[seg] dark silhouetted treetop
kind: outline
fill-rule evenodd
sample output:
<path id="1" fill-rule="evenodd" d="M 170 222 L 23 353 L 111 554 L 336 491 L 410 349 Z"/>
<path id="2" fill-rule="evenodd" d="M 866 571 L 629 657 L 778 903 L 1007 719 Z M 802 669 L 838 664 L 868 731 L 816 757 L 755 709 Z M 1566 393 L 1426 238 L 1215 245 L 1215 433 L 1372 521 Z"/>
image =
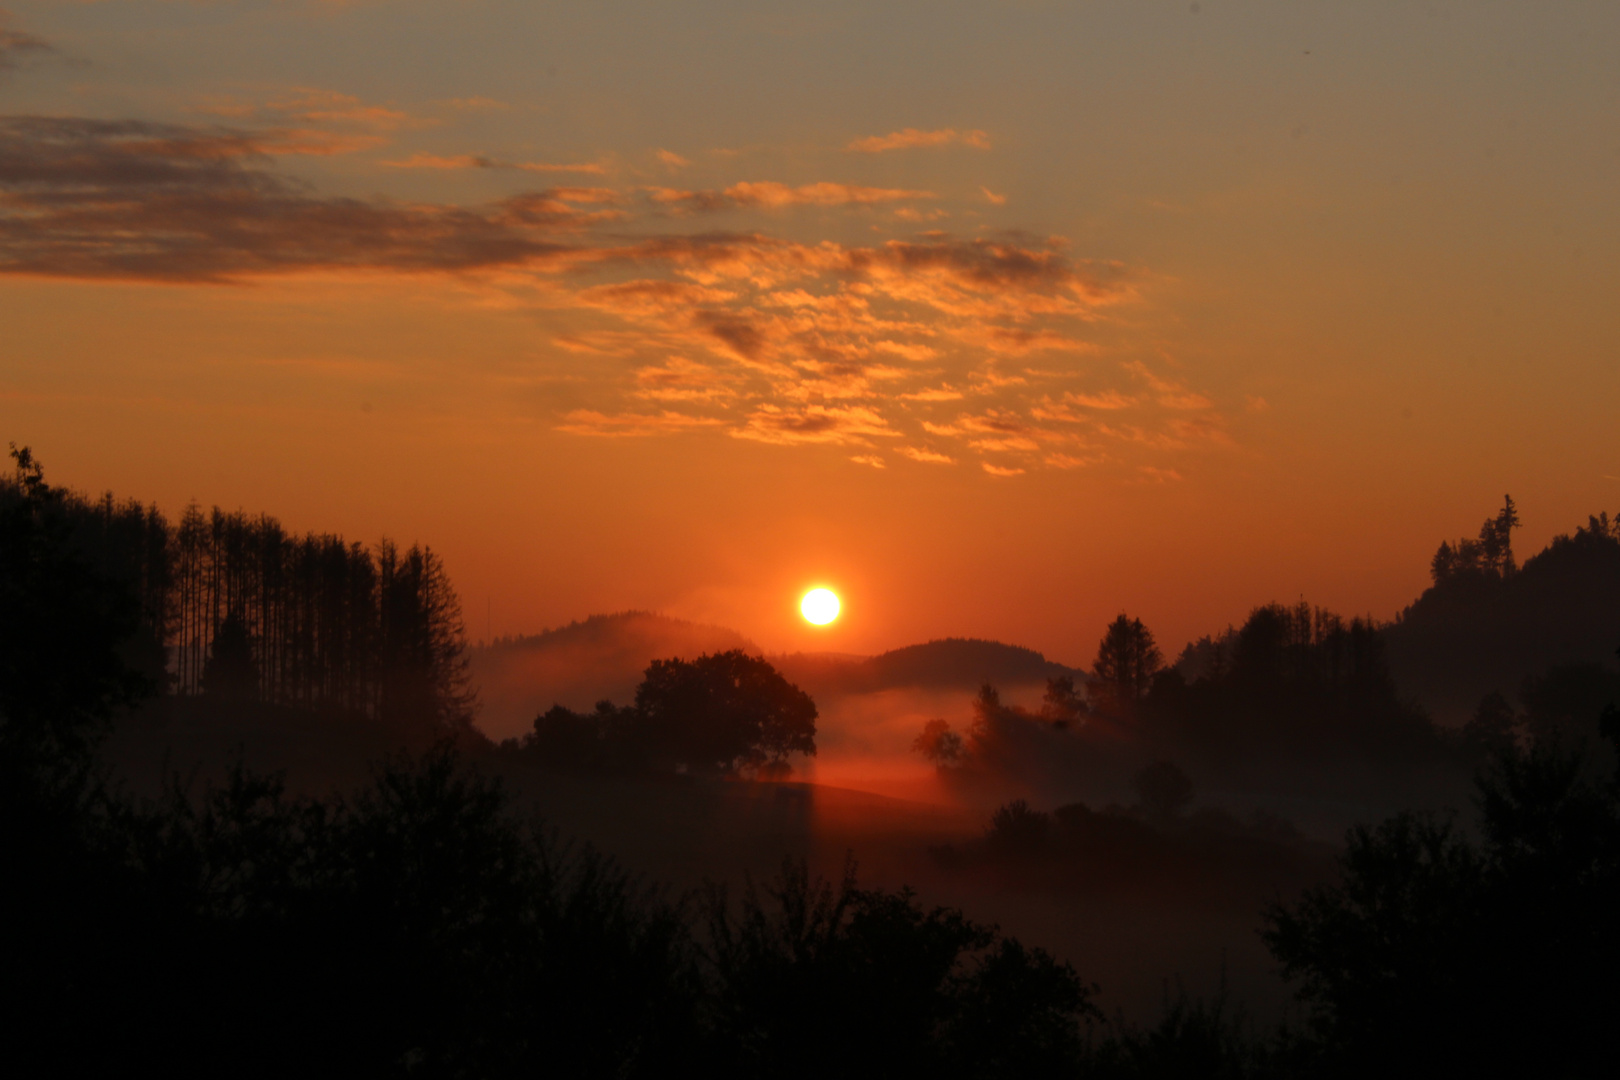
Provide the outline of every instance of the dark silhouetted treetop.
<path id="1" fill-rule="evenodd" d="M 677 659 L 653 661 L 636 693 L 635 706 L 647 744 L 674 762 L 694 770 L 730 772 L 782 761 L 791 753 L 815 754 L 817 708 L 809 696 L 785 679 L 766 661 L 736 649 L 688 661 Z"/>
<path id="2" fill-rule="evenodd" d="M 1443 751 L 1443 741 L 1423 713 L 1401 699 L 1387 665 L 1383 631 L 1367 619 L 1348 619 L 1302 602 L 1291 606 L 1271 604 L 1254 609 L 1241 628 L 1188 647 L 1179 666 L 1157 680 L 1139 711 L 1148 730 L 1181 740 L 1205 753 L 1229 757 L 1258 751 L 1329 759 L 1349 753 L 1376 758 L 1432 759 Z M 1189 681 L 1182 670 L 1199 673 Z"/>
<path id="3" fill-rule="evenodd" d="M 750 883 L 735 908 L 723 889 L 711 888 L 706 898 L 708 965 L 713 977 L 716 1032 L 728 1053 L 729 1074 L 748 1077 L 1009 1077 L 1070 1075 L 1081 1061 L 1083 1023 L 1102 1018 L 1090 998 L 1095 989 L 1083 983 L 1071 967 L 946 908 L 923 908 L 908 889 L 895 893 L 858 888 L 851 863 L 838 886 L 811 877 L 803 863 L 788 860 L 778 878 L 761 889 Z"/>
<path id="4" fill-rule="evenodd" d="M 1614 637 L 1620 630 L 1614 612 L 1620 609 L 1620 527 L 1607 513 L 1593 517 L 1571 534 L 1555 536 L 1545 549 L 1525 560 L 1515 573 L 1457 571 L 1441 576 L 1386 629 L 1391 669 L 1404 693 L 1416 695 L 1439 719 L 1458 725 L 1465 723 L 1483 696 L 1495 691 L 1512 696 L 1526 679 L 1556 665 L 1611 663 Z"/>
<path id="5" fill-rule="evenodd" d="M 1132 786 L 1143 808 L 1152 819 L 1169 820 L 1181 815 L 1192 802 L 1193 792 L 1192 781 L 1181 768 L 1168 761 L 1159 761 L 1144 768 L 1132 779 Z"/>
<path id="6" fill-rule="evenodd" d="M 252 642 L 244 620 L 234 611 L 223 621 L 210 646 L 209 658 L 203 670 L 202 683 L 204 692 L 222 699 L 241 701 L 255 699 L 258 691 L 258 671 L 254 660 Z"/>
<path id="7" fill-rule="evenodd" d="M 45 482 L 43 469 L 27 448 L 11 447 L 16 472 L 0 485 L 0 758 L 20 768 L 83 757 L 111 712 L 134 703 L 153 688 L 125 664 L 120 648 L 138 629 L 140 614 L 137 602 L 120 584 L 98 573 L 73 543 L 73 505 L 66 493 Z"/>
<path id="8" fill-rule="evenodd" d="M 949 767 L 959 763 L 965 750 L 962 736 L 951 730 L 949 723 L 941 717 L 927 721 L 923 730 L 913 741 L 912 749 L 936 766 Z"/>
<path id="9" fill-rule="evenodd" d="M 289 536 L 274 518 L 189 506 L 173 526 L 156 508 L 104 496 L 95 502 L 49 486 L 34 473 L 4 482 L 0 494 L 9 504 L 33 498 L 49 501 L 51 519 L 65 546 L 95 574 L 119 586 L 136 607 L 119 647 L 120 657 L 150 682 L 180 694 L 221 693 L 221 686 L 205 686 L 216 660 L 229 660 L 235 685 L 248 685 L 240 662 L 248 655 L 254 668 L 251 696 L 278 705 L 380 716 L 465 732 L 476 703 L 469 689 L 459 605 L 440 559 L 421 545 L 402 551 L 386 540 L 375 551 L 330 535 Z"/>
<path id="10" fill-rule="evenodd" d="M 1024 799 L 1016 799 L 1001 806 L 992 815 L 986 835 L 986 840 L 991 849 L 1012 852 L 1028 851 L 1038 848 L 1047 840 L 1052 828 L 1052 815 L 1032 809 Z"/>
<path id="11" fill-rule="evenodd" d="M 1431 576 L 1436 586 L 1456 579 L 1480 577 L 1500 580 L 1518 571 L 1511 545 L 1511 531 L 1521 523 L 1511 496 L 1506 496 L 1504 508 L 1482 525 L 1477 540 L 1463 539 L 1454 544 L 1443 542 L 1431 562 Z"/>
<path id="12" fill-rule="evenodd" d="M 1076 687 L 1074 676 L 1062 676 L 1048 679 L 1041 707 L 1041 716 L 1059 728 L 1063 728 L 1083 721 L 1087 711 L 1083 697 Z"/>
<path id="13" fill-rule="evenodd" d="M 1162 666 L 1162 656 L 1151 633 L 1141 620 L 1121 614 L 1109 626 L 1100 642 L 1094 663 L 1090 688 L 1095 704 L 1101 711 L 1128 715 L 1147 692 L 1154 675 Z"/>
<path id="14" fill-rule="evenodd" d="M 1339 883 L 1311 890 L 1298 903 L 1275 905 L 1266 915 L 1265 941 L 1313 1009 L 1313 1019 L 1342 1075 L 1361 1076 L 1399 1060 L 1411 1075 L 1528 1076 L 1599 1076 L 1613 1071 L 1612 1021 L 1620 1002 L 1615 976 L 1620 948 L 1620 773 L 1595 780 L 1581 754 L 1539 742 L 1523 750 L 1508 743 L 1478 780 L 1479 842 L 1473 842 L 1447 822 L 1408 813 L 1350 834 Z M 1620 723 L 1604 736 L 1620 738 Z"/>

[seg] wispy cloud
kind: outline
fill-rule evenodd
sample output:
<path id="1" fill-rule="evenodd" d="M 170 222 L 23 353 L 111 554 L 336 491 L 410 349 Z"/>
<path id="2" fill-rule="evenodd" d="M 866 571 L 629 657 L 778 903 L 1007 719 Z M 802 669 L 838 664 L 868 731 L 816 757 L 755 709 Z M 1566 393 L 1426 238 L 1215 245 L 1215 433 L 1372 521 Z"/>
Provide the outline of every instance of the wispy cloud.
<path id="1" fill-rule="evenodd" d="M 658 149 L 655 156 L 661 163 L 671 168 L 684 168 L 692 164 L 688 159 L 672 151 L 665 149 Z"/>
<path id="2" fill-rule="evenodd" d="M 213 98 L 196 107 L 195 111 L 235 121 L 266 121 L 277 124 L 291 123 L 356 127 L 380 131 L 393 131 L 401 128 L 427 126 L 434 121 L 414 116 L 400 109 L 367 102 L 353 95 L 325 89 L 299 87 L 266 101 L 245 101 L 235 98 Z"/>
<path id="3" fill-rule="evenodd" d="M 877 410 L 868 407 L 808 405 L 788 409 L 767 403 L 754 410 L 743 427 L 732 431 L 735 437 L 782 445 L 805 444 L 870 445 L 870 438 L 892 438 L 900 435 Z"/>
<path id="4" fill-rule="evenodd" d="M 52 277 L 170 281 L 223 281 L 248 276 L 342 269 L 387 269 L 400 272 L 450 271 L 534 263 L 568 250 L 553 235 L 593 217 L 543 193 L 509 200 L 479 211 L 455 207 L 319 196 L 265 168 L 265 159 L 280 146 L 277 133 L 262 135 L 232 129 L 54 117 L 0 117 L 0 273 Z"/>
<path id="5" fill-rule="evenodd" d="M 1146 455 L 1201 453 L 1230 442 L 1223 417 L 1204 394 L 1141 363 L 1119 364 L 1097 348 L 1093 328 L 1117 306 L 1139 301 L 1128 269 L 1074 257 L 1063 241 L 1016 234 L 970 237 L 936 233 L 864 244 L 796 241 L 762 231 L 677 231 L 659 207 L 673 203 L 723 205 L 761 220 L 784 206 L 860 206 L 934 196 L 927 192 L 836 184 L 739 183 L 710 193 L 600 186 L 551 186 L 474 206 L 326 196 L 277 169 L 278 156 L 335 152 L 321 138 L 371 137 L 365 130 L 187 125 L 49 117 L 2 117 L 0 121 L 0 274 L 74 279 L 206 284 L 332 272 L 454 275 L 504 304 L 533 304 L 562 314 L 553 345 L 575 357 L 587 404 L 560 417 L 557 429 L 585 437 L 647 437 L 704 431 L 778 445 L 837 445 L 859 459 L 886 445 L 911 462 L 947 465 L 978 460 L 992 476 L 1113 461 L 1128 469 Z M 518 164 L 418 156 L 393 163 L 412 168 L 518 168 Z"/>
<path id="6" fill-rule="evenodd" d="M 912 460 L 925 463 L 953 465 L 956 460 L 948 455 L 926 448 L 908 446 L 901 448 L 899 452 Z"/>
<path id="7" fill-rule="evenodd" d="M 877 153 L 906 149 L 940 147 L 957 145 L 980 149 L 990 149 L 989 136 L 982 130 L 959 130 L 950 128 L 927 131 L 914 128 L 906 128 L 884 135 L 866 137 L 852 141 L 844 148 L 848 151 L 862 153 Z"/>
<path id="8" fill-rule="evenodd" d="M 39 37 L 7 26 L 10 20 L 9 13 L 0 8 L 0 72 L 14 69 L 29 58 L 56 51 L 54 47 Z"/>
<path id="9" fill-rule="evenodd" d="M 639 414 L 631 413 L 611 415 L 597 411 L 581 409 L 566 413 L 556 430 L 573 434 L 606 437 L 642 437 L 672 434 L 720 426 L 722 422 L 715 418 L 695 416 L 667 411 L 657 414 Z"/>
<path id="10" fill-rule="evenodd" d="M 711 402 L 737 396 L 733 386 L 737 377 L 718 371 L 711 366 L 691 361 L 681 357 L 671 357 L 664 365 L 643 367 L 636 372 L 637 396 L 645 399 L 663 401 Z"/>
<path id="11" fill-rule="evenodd" d="M 752 207 L 772 209 L 799 206 L 863 206 L 909 200 L 924 200 L 938 198 L 932 191 L 878 188 L 831 182 L 820 182 L 794 186 L 772 181 L 739 182 L 722 190 L 692 191 L 661 187 L 651 187 L 644 189 L 652 204 L 676 213 L 695 213 Z"/>
<path id="12" fill-rule="evenodd" d="M 404 169 L 461 170 L 508 170 L 543 174 L 558 173 L 572 173 L 602 175 L 608 171 L 603 163 L 550 163 L 505 161 L 481 155 L 463 155 L 443 156 L 422 152 L 418 152 L 403 160 L 380 162 L 385 166 Z"/>

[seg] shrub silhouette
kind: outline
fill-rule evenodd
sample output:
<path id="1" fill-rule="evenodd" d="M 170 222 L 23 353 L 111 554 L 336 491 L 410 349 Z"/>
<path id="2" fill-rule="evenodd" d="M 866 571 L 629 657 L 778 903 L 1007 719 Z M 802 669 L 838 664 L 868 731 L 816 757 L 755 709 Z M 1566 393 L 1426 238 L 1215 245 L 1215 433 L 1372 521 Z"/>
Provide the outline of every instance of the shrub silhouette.
<path id="1" fill-rule="evenodd" d="M 1180 815 L 1192 801 L 1193 787 L 1191 779 L 1176 765 L 1167 761 L 1159 761 L 1144 768 L 1133 777 L 1132 785 L 1140 800 L 1141 805 L 1151 818 L 1169 821 Z"/>
<path id="2" fill-rule="evenodd" d="M 992 815 L 986 838 L 992 849 L 1010 852 L 1029 852 L 1040 848 L 1048 838 L 1052 825 L 1052 815 L 1032 809 L 1024 799 L 1018 799 L 1001 806 Z"/>
<path id="3" fill-rule="evenodd" d="M 1399 1059 L 1413 1072 L 1433 1070 L 1480 1075 L 1594 1075 L 1611 1056 L 1604 1031 L 1620 999 L 1612 976 L 1620 957 L 1620 932 L 1613 915 L 1620 901 L 1620 776 L 1593 782 L 1582 754 L 1551 741 L 1522 750 L 1507 746 L 1478 781 L 1479 842 L 1471 841 L 1448 822 L 1407 813 L 1350 834 L 1339 883 L 1311 891 L 1295 904 L 1273 906 L 1266 914 L 1265 941 L 1311 1006 L 1316 1029 L 1347 1076 Z M 1608 723 L 1606 737 L 1620 737 L 1620 723 Z"/>
<path id="4" fill-rule="evenodd" d="M 1035 1076 L 1063 1074 L 1080 1060 L 1082 1021 L 1100 1018 L 1087 987 L 1070 967 L 947 908 L 923 908 L 908 889 L 893 893 L 858 888 L 852 862 L 837 885 L 811 877 L 803 863 L 788 860 L 777 878 L 761 888 L 750 883 L 734 907 L 724 889 L 711 888 L 706 896 L 707 964 L 713 980 L 714 1031 L 733 1075 L 766 1077 L 883 1076 Z"/>

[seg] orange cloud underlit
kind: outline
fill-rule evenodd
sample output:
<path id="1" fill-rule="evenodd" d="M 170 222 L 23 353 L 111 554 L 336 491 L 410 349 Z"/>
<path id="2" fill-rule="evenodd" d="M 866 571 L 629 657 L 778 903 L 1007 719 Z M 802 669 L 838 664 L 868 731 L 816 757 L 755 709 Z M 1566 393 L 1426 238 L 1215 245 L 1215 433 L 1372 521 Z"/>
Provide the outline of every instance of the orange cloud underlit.
<path id="1" fill-rule="evenodd" d="M 863 153 L 878 153 L 895 150 L 959 145 L 977 149 L 990 149 L 989 137 L 984 131 L 947 129 L 925 131 L 914 128 L 906 128 L 880 136 L 873 136 L 854 140 L 846 146 L 847 151 Z"/>

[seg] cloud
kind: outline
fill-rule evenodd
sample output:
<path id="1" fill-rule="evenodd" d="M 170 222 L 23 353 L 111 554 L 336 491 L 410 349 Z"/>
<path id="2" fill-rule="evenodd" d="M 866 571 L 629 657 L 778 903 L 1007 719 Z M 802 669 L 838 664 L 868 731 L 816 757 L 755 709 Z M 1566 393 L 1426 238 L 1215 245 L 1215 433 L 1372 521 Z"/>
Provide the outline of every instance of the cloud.
<path id="1" fill-rule="evenodd" d="M 981 465 L 984 471 L 992 476 L 1005 478 L 1024 475 L 1026 470 L 1022 468 L 1000 466 L 984 461 Z"/>
<path id="2" fill-rule="evenodd" d="M 868 446 L 872 437 L 892 438 L 899 435 L 877 411 L 869 407 L 808 405 L 790 409 L 767 404 L 759 407 L 749 416 L 745 426 L 732 432 L 735 437 L 783 445 L 803 443 Z"/>
<path id="3" fill-rule="evenodd" d="M 464 170 L 509 170 L 544 174 L 553 173 L 575 173 L 599 175 L 605 174 L 606 166 L 600 163 L 556 164 L 532 162 L 510 162 L 479 155 L 463 155 L 443 156 L 422 152 L 418 152 L 403 160 L 380 162 L 384 166 L 405 169 Z"/>
<path id="4" fill-rule="evenodd" d="M 875 455 L 857 455 L 850 458 L 851 461 L 878 469 L 882 469 L 886 468 L 886 463 L 882 457 Z"/>
<path id="5" fill-rule="evenodd" d="M 996 206 L 1004 206 L 1007 202 L 1007 196 L 995 193 L 988 188 L 981 186 L 980 191 L 988 202 Z"/>
<path id="6" fill-rule="evenodd" d="M 830 182 L 822 182 L 793 186 L 773 181 L 744 181 L 718 191 L 692 191 L 660 187 L 648 187 L 643 190 L 655 205 L 668 211 L 680 213 L 698 213 L 752 207 L 771 209 L 799 206 L 868 206 L 887 202 L 938 198 L 933 192 L 918 190 L 877 188 Z"/>
<path id="7" fill-rule="evenodd" d="M 1078 457 L 1067 454 L 1054 452 L 1045 455 L 1042 460 L 1046 464 L 1054 468 L 1071 469 L 1099 463 L 1103 459 L 1097 456 L 1089 457 Z"/>
<path id="8" fill-rule="evenodd" d="M 65 278 L 206 282 L 324 270 L 380 269 L 398 272 L 452 272 L 539 263 L 569 251 L 554 235 L 599 219 L 541 192 L 478 209 L 313 195 L 304 186 L 264 168 L 278 138 L 235 130 L 127 121 L 25 116 L 0 118 L 0 273 Z"/>
<path id="9" fill-rule="evenodd" d="M 367 103 L 355 96 L 316 88 L 293 88 L 284 96 L 268 102 L 245 102 L 232 98 L 216 98 L 199 107 L 196 111 L 233 120 L 269 119 L 275 123 L 330 124 L 387 131 L 427 125 L 434 121 L 416 118 L 401 110 Z"/>
<path id="10" fill-rule="evenodd" d="M 1038 351 L 1092 352 L 1097 349 L 1094 344 L 1051 329 L 1030 329 L 1021 327 L 987 326 L 976 336 L 979 343 L 988 351 L 1003 355 L 1022 356 Z"/>
<path id="11" fill-rule="evenodd" d="M 1138 468 L 1137 472 L 1146 482 L 1163 483 L 1179 482 L 1183 479 L 1182 475 L 1174 469 L 1168 469 L 1147 465 L 1143 465 Z"/>
<path id="12" fill-rule="evenodd" d="M 711 402 L 719 399 L 736 397 L 736 392 L 731 385 L 735 379 L 718 371 L 713 367 L 678 357 L 671 357 L 664 365 L 643 367 L 636 372 L 637 397 L 662 401 L 694 401 Z"/>
<path id="13" fill-rule="evenodd" d="M 945 454 L 929 449 L 909 446 L 901 448 L 899 452 L 905 456 L 917 462 L 954 465 L 956 460 Z"/>
<path id="14" fill-rule="evenodd" d="M 641 437 L 663 435 L 719 426 L 722 422 L 718 419 L 694 416 L 667 411 L 657 414 L 627 414 L 609 415 L 597 411 L 580 409 L 566 413 L 556 430 L 573 434 L 608 437 Z"/>
<path id="15" fill-rule="evenodd" d="M 1126 396 L 1115 390 L 1106 390 L 1095 393 L 1066 392 L 1056 402 L 1049 396 L 1044 397 L 1032 407 L 1032 413 L 1037 419 L 1059 421 L 1069 423 L 1086 423 L 1094 418 L 1091 412 L 1076 413 L 1076 408 L 1109 412 L 1130 408 L 1139 404 L 1138 399 Z"/>
<path id="16" fill-rule="evenodd" d="M 465 111 L 499 111 L 514 108 L 510 103 L 483 96 L 472 96 L 464 98 L 454 98 L 446 100 L 442 104 L 454 109 Z"/>
<path id="17" fill-rule="evenodd" d="M 33 56 L 57 51 L 48 42 L 24 31 L 11 29 L 5 25 L 10 15 L 0 8 L 0 72 L 14 69 Z"/>
<path id="18" fill-rule="evenodd" d="M 655 155 L 660 162 L 671 168 L 684 168 L 692 164 L 689 160 L 674 152 L 664 149 L 658 149 Z"/>
<path id="19" fill-rule="evenodd" d="M 1068 393 L 1064 395 L 1064 401 L 1087 408 L 1102 410 L 1116 410 L 1125 408 L 1135 404 L 1135 399 L 1128 397 L 1114 390 L 1108 390 L 1098 393 Z"/>
<path id="20" fill-rule="evenodd" d="M 1203 410 L 1212 408 L 1213 403 L 1202 395 L 1190 391 L 1181 383 L 1166 379 L 1154 373 L 1144 364 L 1139 361 L 1133 361 L 1125 367 L 1139 376 L 1157 393 L 1159 403 L 1168 408 L 1187 411 Z"/>
<path id="21" fill-rule="evenodd" d="M 476 286 L 488 302 L 560 313 L 552 342 L 598 396 L 558 420 L 558 430 L 584 436 L 644 437 L 707 430 L 757 442 L 840 446 L 862 458 L 887 439 L 909 460 L 946 465 L 976 453 L 1008 456 L 1001 469 L 1072 468 L 1097 461 L 1206 451 L 1230 442 L 1222 415 L 1199 393 L 1142 365 L 1095 362 L 1092 326 L 1137 298 L 1133 274 L 1119 265 L 1075 259 L 1062 240 L 1013 233 L 965 238 L 940 232 L 867 244 L 798 241 L 760 231 L 674 230 L 659 206 L 706 200 L 738 210 L 871 204 L 930 193 L 834 184 L 744 183 L 709 192 L 607 186 L 552 186 L 477 205 L 329 197 L 276 168 L 278 156 L 335 152 L 340 139 L 376 138 L 369 132 L 287 127 L 263 129 L 50 117 L 0 117 L 0 274 L 77 279 L 211 284 L 330 272 L 453 276 Z M 413 168 L 518 168 L 518 164 L 416 155 L 393 164 Z M 941 406 L 968 398 L 976 409 L 949 417 Z M 1039 372 L 1017 360 L 1042 353 Z"/>
<path id="22" fill-rule="evenodd" d="M 884 135 L 868 137 L 852 141 L 845 147 L 846 151 L 864 153 L 880 153 L 894 150 L 959 145 L 979 149 L 990 149 L 988 134 L 980 130 L 941 129 L 932 131 L 924 131 L 914 128 L 907 128 Z"/>

